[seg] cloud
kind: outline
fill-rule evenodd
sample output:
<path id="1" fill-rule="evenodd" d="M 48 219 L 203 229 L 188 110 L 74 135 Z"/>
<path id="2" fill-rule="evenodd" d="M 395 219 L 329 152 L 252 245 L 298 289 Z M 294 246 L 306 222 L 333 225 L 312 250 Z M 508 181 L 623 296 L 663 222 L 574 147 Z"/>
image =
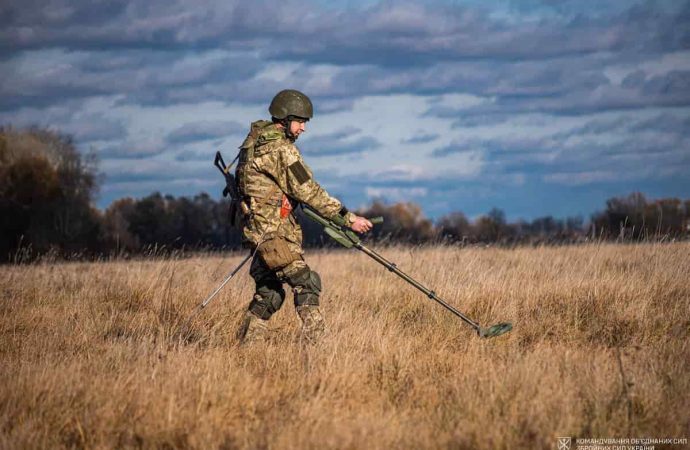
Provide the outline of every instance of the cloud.
<path id="1" fill-rule="evenodd" d="M 462 111 L 454 110 L 450 110 L 445 114 L 429 110 L 426 114 L 431 115 L 451 117 L 460 117 L 455 119 L 451 125 L 453 129 L 461 128 L 491 126 L 502 124 L 510 120 L 515 114 L 503 114 L 499 113 L 479 114 L 475 113 L 465 116 Z"/>
<path id="2" fill-rule="evenodd" d="M 429 178 L 429 174 L 423 169 L 419 167 L 406 164 L 396 164 L 382 169 L 375 170 L 363 176 L 371 182 L 386 182 L 390 181 L 409 182 L 413 182 Z"/>
<path id="3" fill-rule="evenodd" d="M 126 138 L 128 134 L 126 122 L 120 118 L 110 117 L 103 111 L 93 112 L 85 106 L 84 102 L 71 100 L 59 105 L 45 108 L 26 107 L 16 111 L 0 113 L 0 124 L 5 123 L 19 128 L 36 127 L 50 128 L 73 137 L 76 143 L 93 145 L 98 141 L 118 141 Z"/>
<path id="4" fill-rule="evenodd" d="M 322 98 L 319 103 L 315 110 L 315 115 L 346 111 L 352 109 L 355 101 L 354 95 L 349 98 Z"/>
<path id="5" fill-rule="evenodd" d="M 528 129 L 518 134 L 509 132 L 489 138 L 471 137 L 452 141 L 449 145 L 437 148 L 431 154 L 437 158 L 476 153 L 482 155 L 484 164 L 482 174 L 528 174 L 532 177 L 540 177 L 545 182 L 575 185 L 585 185 L 613 181 L 617 175 L 621 182 L 626 180 L 661 179 L 666 176 L 679 174 L 690 166 L 690 139 L 684 126 L 688 115 L 666 113 L 651 115 L 644 112 L 633 114 L 615 114 L 589 120 L 562 130 L 555 129 L 551 132 L 538 130 L 532 134 Z"/>
<path id="6" fill-rule="evenodd" d="M 2 109 L 12 110 L 29 105 L 44 107 L 72 98 L 118 96 L 120 103 L 159 106 L 215 100 L 227 103 L 263 103 L 289 82 L 317 99 L 317 112 L 327 114 L 351 109 L 357 96 L 399 93 L 436 94 L 452 92 L 472 93 L 490 100 L 484 105 L 469 109 L 445 105 L 430 108 L 429 115 L 458 119 L 458 127 L 497 119 L 508 114 L 543 112 L 558 114 L 580 114 L 601 110 L 689 104 L 687 73 L 678 70 L 649 77 L 632 76 L 620 85 L 611 82 L 603 72 L 610 65 L 654 59 L 663 52 L 687 51 L 690 34 L 682 25 L 688 22 L 687 5 L 662 8 L 647 4 L 610 7 L 596 14 L 572 7 L 530 6 L 527 11 L 550 11 L 537 22 L 528 14 L 491 14 L 491 8 L 449 3 L 386 2 L 340 10 L 291 1 L 283 2 L 259 1 L 250 6 L 238 1 L 210 0 L 201 8 L 190 8 L 182 1 L 112 2 L 96 7 L 85 0 L 68 2 L 53 0 L 46 2 L 28 1 L 5 6 L 0 17 L 5 25 L 0 31 L 6 58 L 0 62 Z M 267 10 L 273 11 L 271 29 L 266 29 L 261 19 Z M 287 14 L 294 8 L 310 7 L 310 15 Z M 289 30 L 298 46 L 278 37 Z"/>
<path id="7" fill-rule="evenodd" d="M 690 135 L 690 112 L 665 112 L 652 115 L 645 114 L 644 116 L 625 112 L 608 117 L 598 117 L 588 120 L 581 126 L 577 126 L 555 134 L 555 139 L 566 140 L 573 138 L 582 139 L 586 137 L 591 139 L 602 138 L 613 135 L 625 134 L 629 135 L 633 134 L 652 133 L 664 135 L 663 139 L 674 136 L 676 140 Z"/>
<path id="8" fill-rule="evenodd" d="M 330 143 L 324 142 L 321 147 L 316 147 L 311 144 L 303 150 L 303 154 L 315 157 L 326 157 L 359 154 L 377 149 L 381 146 L 380 142 L 374 138 L 369 136 L 365 136 L 352 141 L 344 142 L 341 140 L 336 140 Z"/>
<path id="9" fill-rule="evenodd" d="M 666 112 L 667 113 L 662 113 L 648 119 L 641 120 L 630 127 L 633 127 L 637 130 L 649 130 L 657 132 L 672 133 L 688 136 L 690 135 L 690 113 L 677 114 Z"/>
<path id="10" fill-rule="evenodd" d="M 469 142 L 465 142 L 453 141 L 448 145 L 441 147 L 436 148 L 430 153 L 434 157 L 442 157 L 450 155 L 456 153 L 467 153 L 471 152 L 477 148 L 473 144 Z"/>
<path id="11" fill-rule="evenodd" d="M 429 143 L 439 138 L 441 136 L 435 133 L 425 134 L 422 132 L 417 132 L 419 133 L 409 138 L 404 138 L 406 139 L 401 140 L 401 143 L 408 144 L 424 144 Z"/>
<path id="12" fill-rule="evenodd" d="M 611 118 L 589 120 L 582 126 L 570 130 L 563 136 L 584 135 L 600 135 L 615 132 L 629 127 L 632 122 L 632 118 L 626 115 L 622 115 Z"/>
<path id="13" fill-rule="evenodd" d="M 98 150 L 98 156 L 103 160 L 136 159 L 145 159 L 159 155 L 165 151 L 166 147 L 161 142 L 154 140 L 149 141 L 139 142 L 130 142 L 128 141 L 121 144 L 108 146 Z M 160 166 L 161 162 L 156 164 Z"/>
<path id="14" fill-rule="evenodd" d="M 146 159 L 142 160 L 132 159 L 111 159 L 103 161 L 102 166 L 107 172 L 108 184 L 130 183 L 147 183 L 152 181 L 166 183 L 178 180 L 192 180 L 201 179 L 212 180 L 220 185 L 219 175 L 216 168 L 209 163 L 193 162 L 194 163 L 159 160 L 161 159 Z"/>
<path id="15" fill-rule="evenodd" d="M 635 5 L 626 11 L 615 11 L 603 16 L 589 15 L 585 13 L 543 16 L 539 22 L 517 15 L 506 19 L 490 14 L 489 9 L 441 2 L 434 2 L 426 6 L 409 2 L 382 2 L 371 7 L 342 15 L 337 23 L 321 17 L 324 28 L 305 27 L 308 32 L 319 32 L 328 27 L 328 32 L 302 46 L 288 49 L 284 54 L 289 59 L 304 59 L 314 62 L 327 62 L 344 65 L 359 63 L 396 66 L 405 65 L 423 65 L 431 61 L 448 61 L 462 59 L 544 59 L 556 56 L 593 54 L 627 48 L 646 49 L 663 47 L 670 49 L 683 48 L 689 33 L 678 29 L 677 25 L 683 16 L 683 7 L 662 10 L 649 5 Z"/>
<path id="16" fill-rule="evenodd" d="M 330 143 L 333 141 L 339 141 L 345 139 L 360 133 L 362 130 L 359 128 L 351 126 L 347 126 L 329 133 L 313 136 L 308 136 L 303 139 L 307 139 L 310 145 L 318 146 Z"/>
<path id="17" fill-rule="evenodd" d="M 599 171 L 555 173 L 544 175 L 542 179 L 548 183 L 553 183 L 571 186 L 577 186 L 591 184 L 595 182 L 609 182 L 618 180 L 619 182 L 622 178 L 617 172 L 599 170 Z"/>
<path id="18" fill-rule="evenodd" d="M 365 191 L 367 197 L 375 199 L 383 199 L 388 202 L 413 201 L 414 199 L 418 199 L 426 197 L 428 193 L 427 189 L 423 187 L 411 188 L 385 188 L 367 187 Z"/>
<path id="19" fill-rule="evenodd" d="M 329 133 L 313 136 L 304 136 L 304 143 L 299 145 L 302 150 L 303 154 L 315 157 L 327 157 L 358 154 L 379 148 L 381 144 L 378 140 L 370 136 L 362 136 L 355 139 L 354 137 L 361 133 L 362 129 L 350 126 L 348 126 Z"/>
<path id="20" fill-rule="evenodd" d="M 201 121 L 188 123 L 173 130 L 166 137 L 166 142 L 174 144 L 181 144 L 220 138 L 231 135 L 243 133 L 247 131 L 247 127 L 233 121 Z"/>
<path id="21" fill-rule="evenodd" d="M 255 57 L 250 59 L 241 53 L 211 49 L 204 51 L 109 50 L 88 50 L 72 51 L 64 49 L 44 49 L 16 54 L 0 62 L 0 70 L 4 76 L 0 84 L 0 94 L 4 98 L 0 109 L 11 110 L 19 107 L 52 105 L 67 99 L 107 96 L 119 96 L 123 103 L 152 104 L 165 104 L 196 101 L 213 98 L 227 101 L 256 98 L 258 85 L 253 88 L 250 80 L 262 63 Z M 246 83 L 244 91 L 236 90 L 236 83 Z"/>
<path id="22" fill-rule="evenodd" d="M 544 96 L 533 98 L 528 101 L 520 98 L 504 97 L 498 97 L 495 103 L 463 110 L 463 114 L 489 114 L 495 112 L 503 114 L 508 112 L 513 114 L 531 112 L 535 112 L 568 115 L 579 115 L 610 111 L 629 110 L 654 107 L 674 107 L 690 105 L 690 84 L 687 80 L 690 75 L 690 71 L 672 71 L 666 74 L 653 76 L 648 78 L 639 72 L 634 75 L 635 81 L 624 82 L 620 86 L 607 83 L 590 88 L 584 85 L 558 96 Z"/>
<path id="23" fill-rule="evenodd" d="M 330 133 L 303 136 L 298 143 L 319 170 L 333 164 L 328 183 L 344 192 L 352 176 L 363 177 L 358 198 L 366 198 L 365 185 L 373 189 L 427 189 L 428 195 L 447 203 L 446 192 L 498 193 L 503 182 L 550 189 L 570 183 L 579 188 L 610 182 L 604 174 L 621 173 L 621 181 L 653 180 L 688 166 L 690 89 L 690 2 L 535 0 L 504 2 L 399 1 L 359 2 L 325 7 L 323 2 L 207 0 L 200 9 L 180 0 L 89 2 L 85 0 L 28 0 L 1 4 L 0 13 L 0 123 L 49 125 L 72 133 L 78 142 L 98 146 L 109 181 L 124 189 L 149 189 L 151 185 L 200 186 L 212 170 L 203 147 L 247 130 L 233 120 L 263 112 L 274 93 L 289 86 L 311 95 L 320 125 Z M 335 164 L 350 159 L 369 169 L 359 174 L 355 164 Z M 170 172 L 171 182 L 159 178 L 159 167 Z M 412 146 L 428 144 L 429 151 L 415 151 Z"/>
<path id="24" fill-rule="evenodd" d="M 220 44 L 229 48 L 265 48 L 264 54 L 272 59 L 299 60 L 334 63 L 346 65 L 363 61 L 380 65 L 418 64 L 430 60 L 455 60 L 459 58 L 542 58 L 556 55 L 594 53 L 628 47 L 642 49 L 653 47 L 677 48 L 687 42 L 688 33 L 682 26 L 685 5 L 662 9 L 650 4 L 634 4 L 627 9 L 617 8 L 595 17 L 583 9 L 575 13 L 566 9 L 555 10 L 537 23 L 528 15 L 515 14 L 507 18 L 491 13 L 490 9 L 437 1 L 426 4 L 385 1 L 373 5 L 340 11 L 322 8 L 318 4 L 288 0 L 280 2 L 258 1 L 249 4 L 235 0 L 209 0 L 200 8 L 190 8 L 181 0 L 152 0 L 144 3 L 132 2 L 46 1 L 33 0 L 3 6 L 1 40 L 5 52 L 49 47 L 138 49 L 143 47 L 165 49 L 206 48 Z M 295 46 L 277 39 L 289 32 L 301 45 Z M 310 9 L 310 14 L 292 14 L 301 8 Z M 271 28 L 265 27 L 265 19 L 270 10 Z"/>
<path id="25" fill-rule="evenodd" d="M 121 139 L 127 136 L 127 131 L 122 121 L 107 118 L 100 114 L 92 116 L 80 117 L 64 127 L 64 131 L 73 135 L 76 141 L 81 143 L 85 143 L 93 141 L 108 141 Z"/>
<path id="26" fill-rule="evenodd" d="M 175 161 L 183 162 L 188 161 L 206 161 L 210 163 L 214 156 L 214 152 L 207 149 L 203 151 L 183 150 L 175 154 Z"/>

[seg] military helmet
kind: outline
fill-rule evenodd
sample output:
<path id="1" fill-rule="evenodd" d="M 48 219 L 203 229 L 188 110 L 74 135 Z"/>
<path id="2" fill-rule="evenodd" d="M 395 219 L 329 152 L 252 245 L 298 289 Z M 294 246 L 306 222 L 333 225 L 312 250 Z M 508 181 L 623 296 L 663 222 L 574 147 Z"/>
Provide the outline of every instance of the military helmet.
<path id="1" fill-rule="evenodd" d="M 310 120 L 313 116 L 313 106 L 311 100 L 305 94 L 296 90 L 288 89 L 278 92 L 270 103 L 269 110 L 271 116 L 281 120 L 285 119 L 289 116 L 293 116 Z"/>

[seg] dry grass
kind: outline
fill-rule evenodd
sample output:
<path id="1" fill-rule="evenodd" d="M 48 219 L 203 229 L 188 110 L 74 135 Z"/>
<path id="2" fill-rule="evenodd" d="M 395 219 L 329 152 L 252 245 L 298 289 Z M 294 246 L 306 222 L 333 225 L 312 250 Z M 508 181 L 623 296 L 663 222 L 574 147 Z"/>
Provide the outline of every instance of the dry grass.
<path id="1" fill-rule="evenodd" d="M 169 448 L 438 448 L 471 449 L 556 448 L 556 436 L 603 437 L 690 437 L 690 244 L 677 243 L 664 245 L 597 245 L 563 248 L 515 249 L 387 248 L 382 253 L 473 318 L 486 325 L 507 319 L 515 324 L 514 332 L 493 340 L 479 340 L 466 325 L 358 252 L 311 252 L 306 259 L 322 276 L 325 287 L 322 301 L 330 334 L 316 347 L 301 346 L 297 320 L 289 295 L 284 308 L 271 320 L 273 332 L 269 343 L 246 348 L 238 346 L 234 334 L 254 287 L 244 270 L 193 324 L 188 342 L 176 341 L 176 332 L 191 309 L 209 293 L 242 255 L 174 260 L 0 267 L 0 345 L 0 448 L 118 447 Z"/>

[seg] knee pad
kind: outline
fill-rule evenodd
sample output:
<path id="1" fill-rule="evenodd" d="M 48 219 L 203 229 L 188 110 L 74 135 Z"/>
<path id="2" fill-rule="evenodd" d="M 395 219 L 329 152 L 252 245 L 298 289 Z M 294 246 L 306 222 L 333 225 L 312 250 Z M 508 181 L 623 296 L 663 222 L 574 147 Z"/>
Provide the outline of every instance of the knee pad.
<path id="1" fill-rule="evenodd" d="M 306 267 L 288 278 L 288 282 L 293 289 L 295 296 L 295 305 L 298 306 L 306 305 L 319 306 L 319 298 L 322 286 L 320 277 L 318 273 Z"/>
<path id="2" fill-rule="evenodd" d="M 256 292 L 252 301 L 249 306 L 250 311 L 262 319 L 267 320 L 276 312 L 281 308 L 285 297 L 285 291 L 279 283 L 272 283 L 268 285 L 257 286 Z"/>

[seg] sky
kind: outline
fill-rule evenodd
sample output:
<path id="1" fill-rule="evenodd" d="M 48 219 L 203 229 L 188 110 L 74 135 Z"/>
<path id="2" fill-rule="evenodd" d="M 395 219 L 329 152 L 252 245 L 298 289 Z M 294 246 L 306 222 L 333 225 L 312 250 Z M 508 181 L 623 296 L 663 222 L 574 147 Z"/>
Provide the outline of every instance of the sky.
<path id="1" fill-rule="evenodd" d="M 606 199 L 639 190 L 649 196 L 690 198 L 690 1 L 546 0 L 327 1 L 323 0 L 240 1 L 6 0 L 0 4 L 0 125 L 48 127 L 72 135 L 80 151 L 97 153 L 104 179 L 96 204 L 103 209 L 119 197 L 142 197 L 156 191 L 177 196 L 206 192 L 219 199 L 224 182 L 211 162 L 217 149 L 232 161 L 252 121 L 270 118 L 266 107 L 280 89 L 299 89 L 312 98 L 316 115 L 296 143 L 321 184 L 353 210 L 376 200 L 416 202 L 433 220 L 457 210 L 473 219 L 495 207 L 504 210 L 509 221 L 547 216 L 587 216 L 605 206 Z"/>

